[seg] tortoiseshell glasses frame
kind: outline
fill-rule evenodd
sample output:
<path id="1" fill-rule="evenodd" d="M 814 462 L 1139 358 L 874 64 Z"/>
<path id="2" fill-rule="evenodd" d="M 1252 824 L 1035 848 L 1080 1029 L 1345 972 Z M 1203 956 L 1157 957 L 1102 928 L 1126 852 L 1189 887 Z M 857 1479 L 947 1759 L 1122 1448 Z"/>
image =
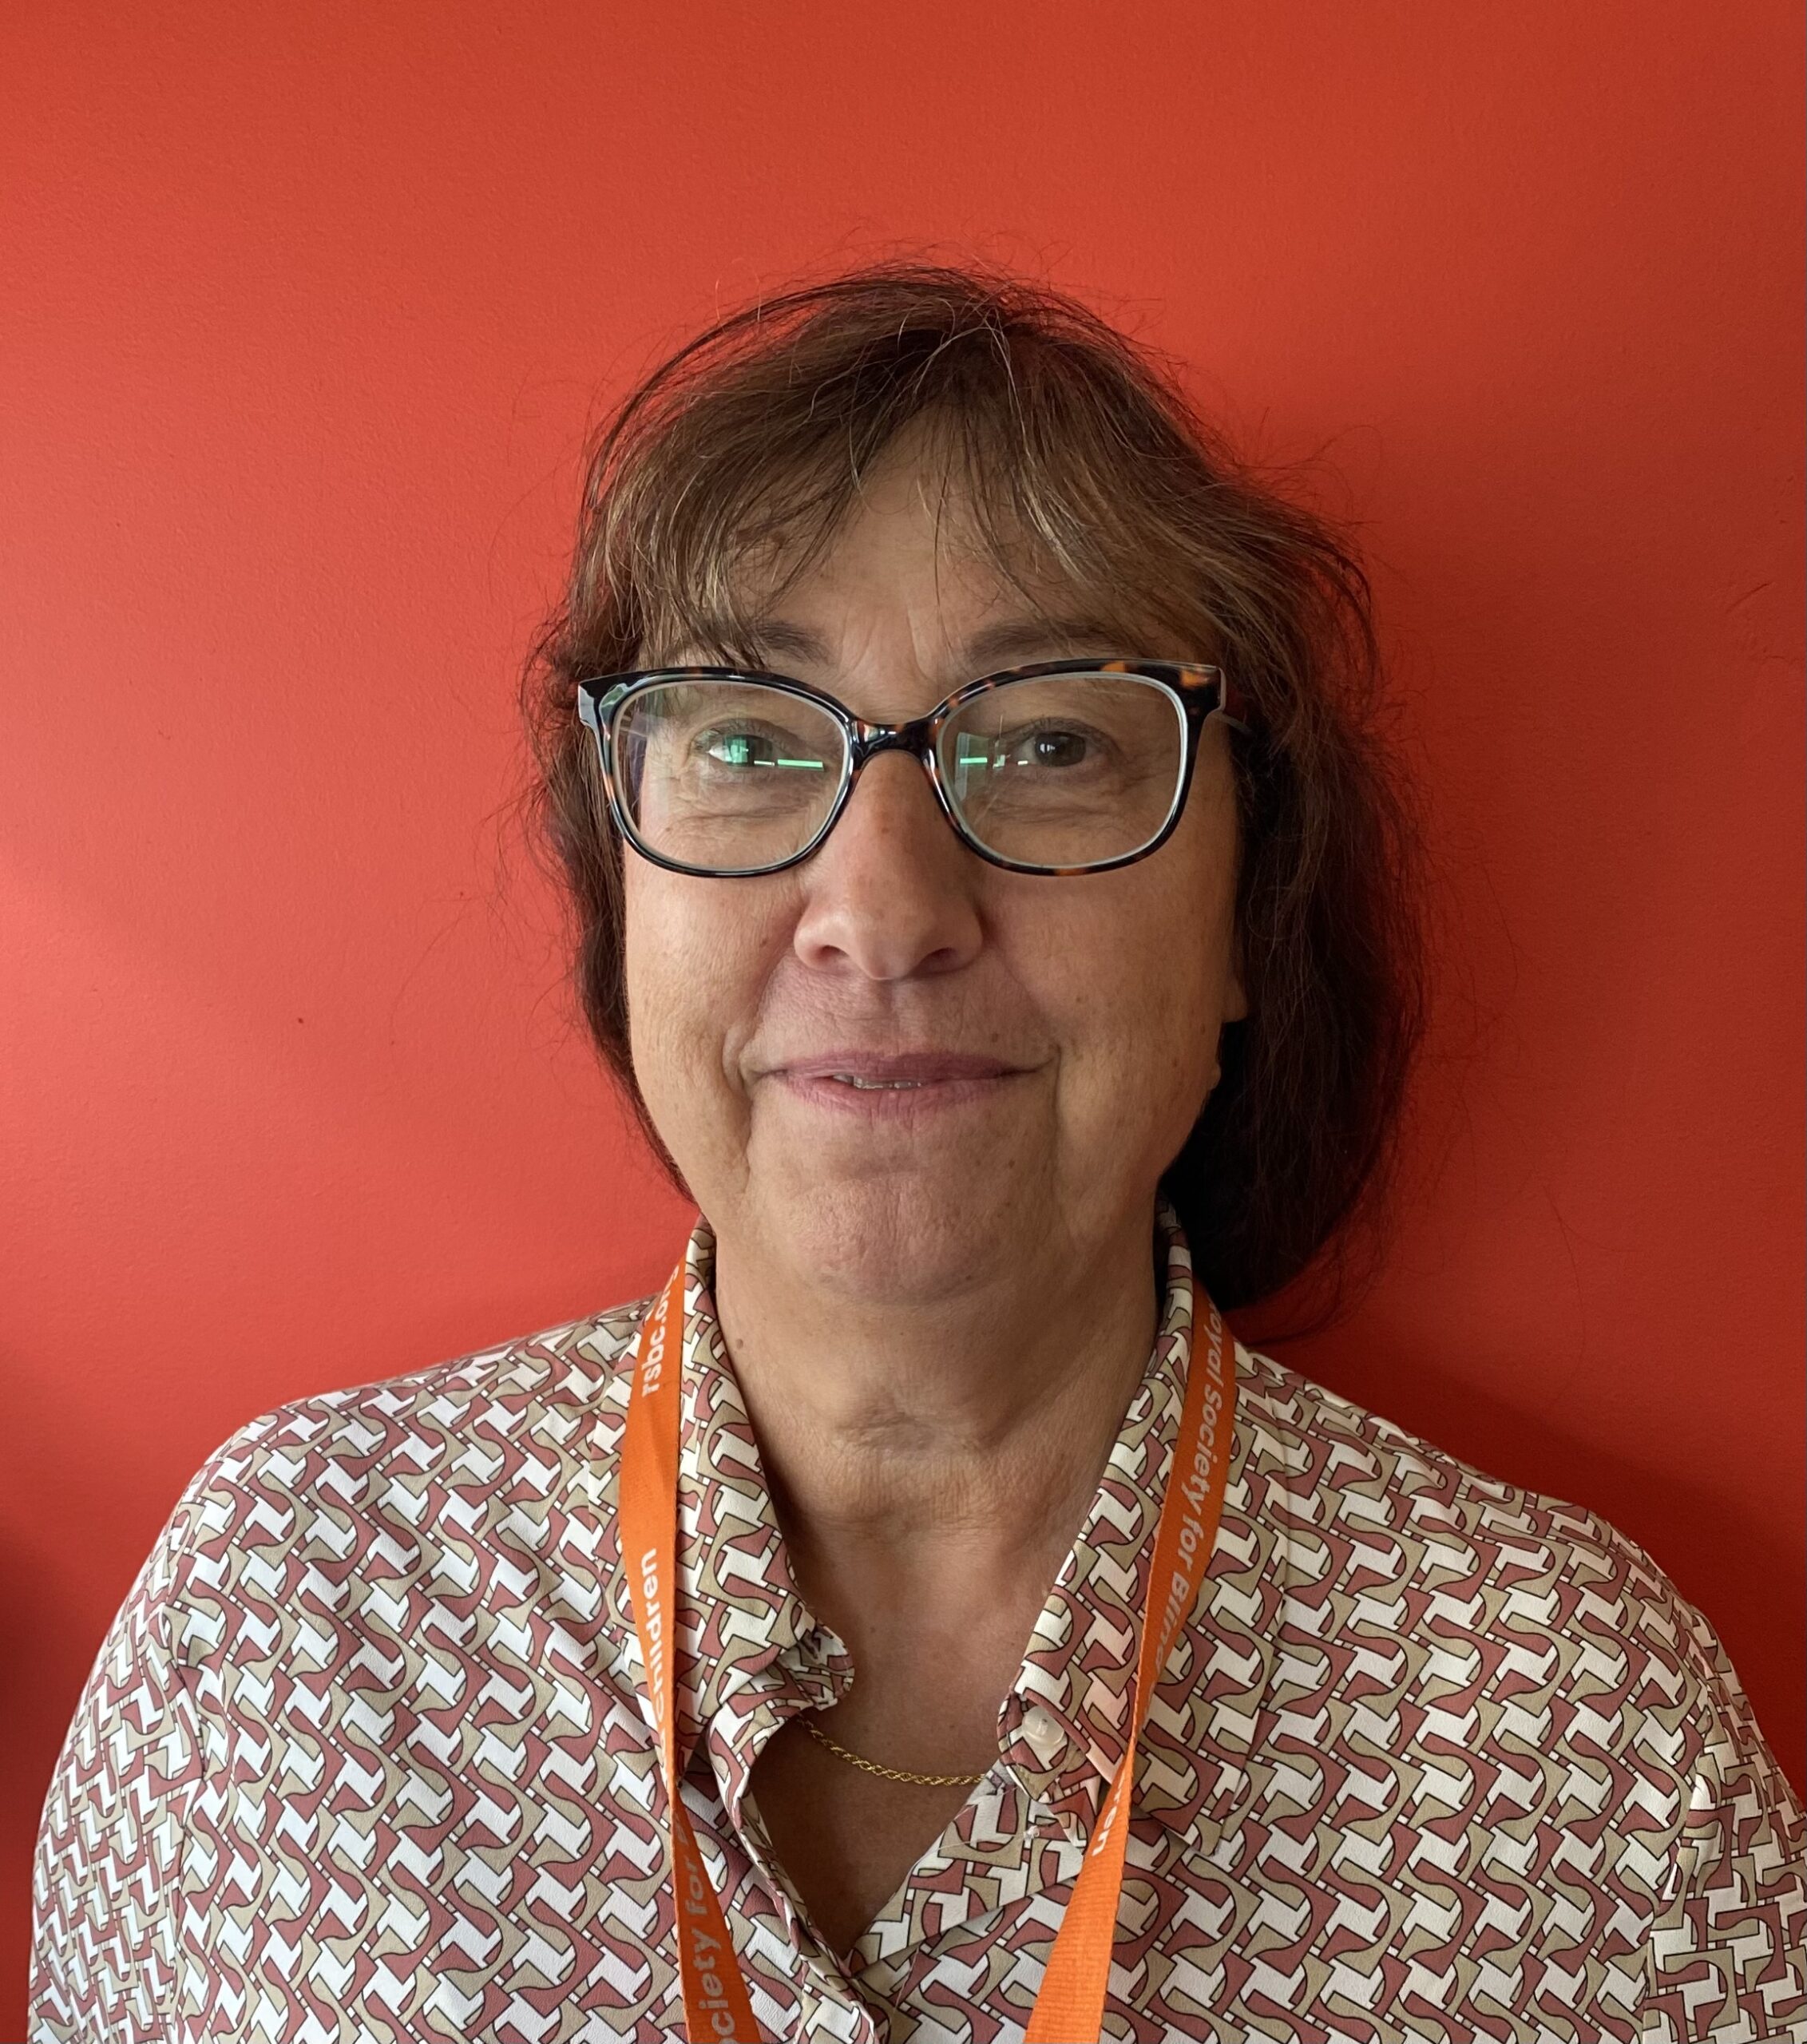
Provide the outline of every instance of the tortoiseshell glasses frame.
<path id="1" fill-rule="evenodd" d="M 1191 785 L 1203 726 L 1215 715 L 1245 735 L 1257 728 L 1245 693 L 1215 664 L 1114 658 L 1045 660 L 987 675 L 961 687 L 924 715 L 898 725 L 861 719 L 834 697 L 789 676 L 749 668 L 712 666 L 666 667 L 590 677 L 577 683 L 578 715 L 594 737 L 610 812 L 619 832 L 640 855 L 666 870 L 707 877 L 747 877 L 783 871 L 809 858 L 820 848 L 844 812 L 860 773 L 870 759 L 888 750 L 907 752 L 922 765 L 944 818 L 966 848 L 995 867 L 1020 873 L 1064 876 L 1116 869 L 1149 857 L 1164 844 L 1179 823 Z M 1177 710 L 1183 747 L 1171 800 L 1157 830 L 1131 850 L 1080 865 L 1052 865 L 1008 858 L 976 837 L 963 819 L 944 779 L 937 741 L 947 723 L 973 700 L 1014 683 L 1053 677 L 1129 678 L 1163 691 Z M 740 683 L 797 699 L 830 719 L 843 738 L 838 783 L 822 822 L 800 847 L 769 862 L 735 866 L 696 864 L 673 857 L 648 843 L 636 822 L 619 774 L 616 735 L 623 715 L 648 691 L 673 683 Z"/>

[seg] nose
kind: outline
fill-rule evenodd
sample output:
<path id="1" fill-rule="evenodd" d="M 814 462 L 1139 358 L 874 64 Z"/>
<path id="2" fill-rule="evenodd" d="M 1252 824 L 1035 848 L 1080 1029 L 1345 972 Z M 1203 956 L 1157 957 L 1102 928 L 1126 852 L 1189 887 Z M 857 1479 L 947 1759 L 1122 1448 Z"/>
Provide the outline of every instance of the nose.
<path id="1" fill-rule="evenodd" d="M 835 827 L 818 852 L 800 869 L 806 894 L 792 943 L 801 962 L 818 971 L 850 967 L 868 978 L 883 981 L 956 970 L 974 957 L 983 940 L 975 889 L 982 862 L 959 841 L 942 815 L 921 763 L 902 751 L 881 753 L 867 763 Z"/>

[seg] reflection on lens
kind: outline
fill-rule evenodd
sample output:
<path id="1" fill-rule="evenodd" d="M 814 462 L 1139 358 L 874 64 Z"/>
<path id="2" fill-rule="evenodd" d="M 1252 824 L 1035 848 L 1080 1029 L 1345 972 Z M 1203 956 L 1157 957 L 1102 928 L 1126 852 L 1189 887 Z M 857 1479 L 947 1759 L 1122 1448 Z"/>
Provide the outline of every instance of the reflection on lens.
<path id="1" fill-rule="evenodd" d="M 966 703 L 941 731 L 937 763 L 954 809 L 974 839 L 999 857 L 1025 864 L 1075 868 L 1127 857 L 1158 838 L 1177 802 L 1184 758 L 1184 715 L 1172 695 L 1158 684 L 1134 677 L 1087 674 L 1031 678 L 1002 684 Z"/>
<path id="2" fill-rule="evenodd" d="M 834 805 L 847 763 L 840 727 L 822 710 L 798 697 L 750 683 L 674 681 L 646 690 L 628 703 L 615 727 L 615 755 L 620 790 L 636 834 L 649 850 L 680 863 L 726 870 L 771 866 L 791 857 L 811 840 Z"/>

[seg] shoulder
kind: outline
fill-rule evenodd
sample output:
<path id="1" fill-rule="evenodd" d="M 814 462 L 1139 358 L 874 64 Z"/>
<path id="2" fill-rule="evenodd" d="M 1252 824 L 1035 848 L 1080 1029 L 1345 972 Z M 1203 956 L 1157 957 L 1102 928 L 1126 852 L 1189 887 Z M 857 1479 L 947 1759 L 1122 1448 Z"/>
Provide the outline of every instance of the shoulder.
<path id="1" fill-rule="evenodd" d="M 1423 1567 L 1543 1573 L 1579 1564 L 1586 1576 L 1622 1583 L 1627 1590 L 1666 1601 L 1675 1593 L 1647 1554 L 1589 1509 L 1498 1479 L 1267 1357 L 1244 1349 L 1238 1383 L 1244 1422 L 1249 1428 L 1248 1476 L 1270 1508 L 1314 1527 L 1324 1538 L 1362 1545 L 1373 1555 L 1388 1544 L 1412 1550 L 1413 1560 Z"/>
<path id="2" fill-rule="evenodd" d="M 406 1482 L 430 1476 L 444 1482 L 496 1472 L 493 1458 L 501 1454 L 508 1467 L 537 1448 L 568 1451 L 581 1428 L 619 1417 L 624 1382 L 621 1366 L 646 1302 L 638 1301 L 519 1337 L 422 1369 L 283 1404 L 246 1424 L 220 1446 L 196 1479 L 204 1494 L 226 1497 L 249 1480 L 275 1489 L 324 1480 L 342 1498 L 347 1493 L 327 1472 L 355 1480 L 380 1473 Z"/>
<path id="3" fill-rule="evenodd" d="M 1326 1595 L 1373 1595 L 1384 1583 L 1399 1592 L 1445 1592 L 1465 1585 L 1500 1600 L 1469 1612 L 1471 1621 L 1512 1622 L 1527 1637 L 1547 1630 L 1606 1634 L 1621 1641 L 1634 1630 L 1664 1658 L 1676 1658 L 1694 1614 L 1647 1553 L 1594 1511 L 1496 1478 L 1263 1354 L 1242 1350 L 1238 1386 L 1247 1440 L 1246 1474 L 1252 1502 L 1285 1524 L 1294 1542 L 1322 1548 Z"/>
<path id="4" fill-rule="evenodd" d="M 236 1431 L 192 1479 L 115 1621 L 92 1673 L 45 1804 L 37 1872 L 36 2003 L 73 2011 L 71 2023 L 178 1995 L 196 1924 L 226 1921 L 182 1884 L 192 1869 L 231 1855 L 233 1921 L 264 1908 L 285 1919 L 328 1868 L 340 1898 L 382 1892 L 390 1875 L 368 1863 L 376 1833 L 355 1823 L 315 1836 L 322 1808 L 394 1809 L 397 1827 L 477 1800 L 502 1824 L 520 1821 L 521 1754 L 600 1719 L 616 1703 L 602 1583 L 612 1550 L 598 1469 L 612 1467 L 638 1303 L 559 1325 L 418 1371 L 283 1404 Z"/>
<path id="5" fill-rule="evenodd" d="M 261 1415 L 234 1432 L 197 1472 L 172 1517 L 156 1563 L 160 1587 L 186 1614 L 176 1630 L 204 1659 L 232 1629 L 209 1626 L 207 1613 L 252 1604 L 282 1608 L 304 1625 L 309 1604 L 342 1618 L 348 1600 L 367 1608 L 382 1583 L 485 1587 L 510 1549 L 530 1548 L 596 1517 L 605 1473 L 611 1476 L 627 1388 L 624 1361 L 645 1302 L 637 1301 L 554 1325 L 411 1373 L 292 1401 Z"/>
<path id="6" fill-rule="evenodd" d="M 1293 1792 L 1318 1769 L 1326 1805 L 1350 1798 L 1426 1864 L 1530 1903 L 1526 1964 L 1569 1947 L 1550 1974 L 1564 2011 L 1581 1973 L 1622 1975 L 1616 1996 L 1639 2010 L 1641 2036 L 1803 2035 L 1803 1818 L 1713 1629 L 1641 1547 L 1593 1511 L 1496 1479 L 1265 1357 L 1240 1352 L 1240 1439 L 1249 1514 L 1271 1529 L 1279 1587 L 1263 1766 L 1270 1794 Z M 1576 1931 L 1611 1915 L 1614 1935 L 1582 1963 Z"/>
<path id="7" fill-rule="evenodd" d="M 1582 1752 L 1630 1765 L 1679 1796 L 1702 1761 L 1715 1702 L 1716 1638 L 1651 1557 L 1595 1511 L 1496 1478 L 1263 1355 L 1248 1355 L 1243 1381 L 1252 1507 L 1278 1521 L 1288 1549 L 1288 1599 L 1295 1620 L 1354 1656 L 1382 1645 L 1391 1656 L 1397 1737 L 1468 1747 L 1479 1739 L 1543 1761 Z"/>
<path id="8" fill-rule="evenodd" d="M 1472 1752 L 1478 1743 L 1544 1768 L 1585 1756 L 1589 1767 L 1626 1765 L 1684 1807 L 1690 1786 L 1707 1767 L 1723 1705 L 1722 1654 L 1710 1627 L 1643 1548 L 1593 1511 L 1493 1477 L 1265 1356 L 1243 1350 L 1240 1380 L 1250 1511 L 1275 1523 L 1286 1551 L 1290 1630 L 1307 1631 L 1347 1668 L 1361 1667 L 1393 1709 L 1373 1717 L 1400 1741 Z"/>

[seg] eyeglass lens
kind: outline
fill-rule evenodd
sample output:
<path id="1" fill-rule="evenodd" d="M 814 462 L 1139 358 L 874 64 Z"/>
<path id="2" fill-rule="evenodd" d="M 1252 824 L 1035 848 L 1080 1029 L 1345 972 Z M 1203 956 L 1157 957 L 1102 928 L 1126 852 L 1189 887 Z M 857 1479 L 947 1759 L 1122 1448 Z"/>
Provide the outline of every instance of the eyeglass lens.
<path id="1" fill-rule="evenodd" d="M 1184 764 L 1185 717 L 1174 696 L 1151 680 L 1092 672 L 1027 678 L 985 691 L 957 709 L 938 731 L 936 766 L 961 827 L 985 850 L 1016 864 L 1079 868 L 1131 855 L 1160 834 L 1178 796 Z M 637 838 L 653 854 L 700 870 L 744 871 L 779 865 L 806 847 L 831 812 L 850 766 L 846 735 L 835 719 L 806 699 L 751 681 L 676 679 L 645 689 L 624 703 L 613 727 L 616 786 Z"/>

